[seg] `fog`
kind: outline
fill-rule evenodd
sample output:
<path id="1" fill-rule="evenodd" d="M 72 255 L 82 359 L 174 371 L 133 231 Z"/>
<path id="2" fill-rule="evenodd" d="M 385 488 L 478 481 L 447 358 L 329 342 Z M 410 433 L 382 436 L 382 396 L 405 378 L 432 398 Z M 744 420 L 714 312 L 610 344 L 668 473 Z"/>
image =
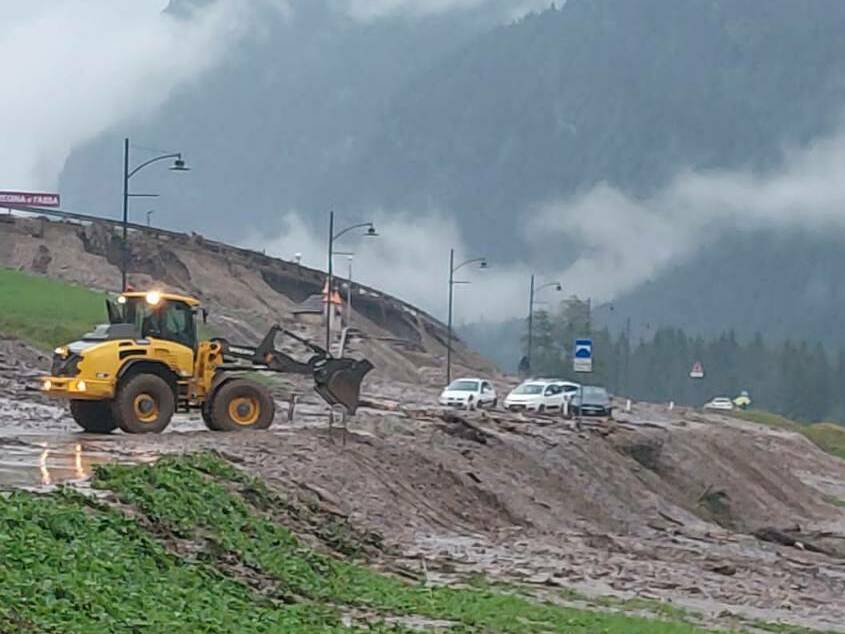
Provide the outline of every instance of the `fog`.
<path id="1" fill-rule="evenodd" d="M 337 0 L 351 16 L 361 20 L 369 20 L 396 15 L 421 16 L 441 13 L 452 10 L 483 8 L 495 12 L 499 18 L 506 20 L 512 20 L 532 11 L 540 11 L 546 9 L 553 3 L 549 0 L 393 0 Z M 562 5 L 563 1 L 558 0 L 557 5 Z"/>
<path id="2" fill-rule="evenodd" d="M 180 18 L 162 12 L 167 4 L 166 0 L 4 0 L 0 5 L 0 56 L 5 97 L 0 102 L 0 176 L 0 188 L 52 190 L 67 157 L 72 149 L 124 121 L 149 115 L 166 100 L 173 90 L 214 66 L 232 43 L 245 32 L 256 4 L 283 6 L 276 0 L 248 3 L 237 0 L 221 0 Z"/>
<path id="3" fill-rule="evenodd" d="M 784 150 L 785 160 L 781 168 L 765 174 L 740 171 L 681 172 L 670 185 L 650 198 L 637 200 L 606 186 L 600 186 L 580 197 L 541 205 L 533 214 L 530 232 L 544 236 L 537 247 L 559 244 L 564 239 L 580 248 L 576 261 L 559 274 L 567 286 L 602 299 L 611 299 L 656 275 L 668 266 L 687 260 L 730 232 L 783 227 L 796 227 L 823 232 L 845 228 L 845 181 L 841 178 L 845 165 L 845 130 L 802 149 Z"/>
<path id="4" fill-rule="evenodd" d="M 527 219 L 523 235 L 514 237 L 524 243 L 525 263 L 505 263 L 499 260 L 495 243 L 483 253 L 468 252 L 451 211 L 373 212 L 365 220 L 374 220 L 381 235 L 376 239 L 345 239 L 336 250 L 354 250 L 354 278 L 359 281 L 392 293 L 442 317 L 446 316 L 449 248 L 456 248 L 456 262 L 483 255 L 491 261 L 489 270 L 463 269 L 457 277 L 473 283 L 456 287 L 455 322 L 515 318 L 527 312 L 528 284 L 533 269 L 541 281 L 562 281 L 565 297 L 574 294 L 599 302 L 610 300 L 659 274 L 668 267 L 686 261 L 730 232 L 793 226 L 824 231 L 845 229 L 845 181 L 839 177 L 845 170 L 845 131 L 805 148 L 786 150 L 783 167 L 764 175 L 746 171 L 682 172 L 665 188 L 650 198 L 638 200 L 603 184 L 580 196 L 546 203 L 521 211 Z M 291 261 L 300 252 L 306 265 L 324 269 L 326 264 L 325 235 L 309 230 L 296 213 L 287 214 L 285 233 L 270 240 L 254 238 L 248 244 Z M 560 253 L 570 264 L 543 269 L 532 265 L 540 253 Z M 361 222 L 361 218 L 338 218 L 338 226 Z M 345 258 L 335 261 L 341 273 L 346 270 Z"/>

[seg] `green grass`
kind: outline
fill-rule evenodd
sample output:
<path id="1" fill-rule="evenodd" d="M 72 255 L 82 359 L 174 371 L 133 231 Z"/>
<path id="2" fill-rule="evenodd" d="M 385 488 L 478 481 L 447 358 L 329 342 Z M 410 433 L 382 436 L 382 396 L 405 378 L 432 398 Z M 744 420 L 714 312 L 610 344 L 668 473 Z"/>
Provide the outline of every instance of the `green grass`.
<path id="1" fill-rule="evenodd" d="M 121 512 L 66 491 L 41 496 L 26 492 L 0 498 L 0 631 L 73 632 L 331 632 L 350 631 L 342 626 L 341 614 L 369 615 L 368 624 L 356 619 L 358 630 L 406 632 L 410 630 L 382 624 L 386 617 L 412 615 L 454 622 L 456 634 L 499 632 L 530 634 L 541 632 L 623 634 L 688 634 L 703 631 L 687 624 L 566 608 L 500 590 L 478 580 L 462 588 L 431 587 L 380 574 L 351 559 L 332 556 L 304 545 L 280 522 L 296 511 L 286 501 L 213 455 L 166 458 L 151 466 L 110 466 L 99 468 L 93 486 L 112 492 L 131 513 Z M 348 544 L 352 533 L 333 531 L 337 544 Z"/>
<path id="2" fill-rule="evenodd" d="M 804 425 L 781 416 L 760 410 L 750 410 L 748 411 L 736 411 L 732 413 L 737 418 L 779 429 L 792 431 L 802 434 L 824 451 L 845 460 L 845 427 L 832 423 L 819 423 L 808 425 Z"/>
<path id="3" fill-rule="evenodd" d="M 47 350 L 76 339 L 82 334 L 91 330 L 95 324 L 105 322 L 104 295 L 81 287 L 13 270 L 0 268 L 0 296 L 3 300 L 0 310 L 0 333 L 17 337 L 43 350 Z"/>

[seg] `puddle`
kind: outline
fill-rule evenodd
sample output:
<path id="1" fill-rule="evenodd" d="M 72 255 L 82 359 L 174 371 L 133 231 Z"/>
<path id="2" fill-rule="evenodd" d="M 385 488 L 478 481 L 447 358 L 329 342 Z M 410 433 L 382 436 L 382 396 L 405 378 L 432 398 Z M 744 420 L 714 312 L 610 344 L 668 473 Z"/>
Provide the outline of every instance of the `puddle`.
<path id="1" fill-rule="evenodd" d="M 109 440 L 92 440 L 88 438 L 53 439 L 0 439 L 0 489 L 52 486 L 64 483 L 84 481 L 91 476 L 96 465 L 113 462 L 132 464 L 153 462 L 158 456 L 147 454 L 127 455 L 111 450 Z"/>

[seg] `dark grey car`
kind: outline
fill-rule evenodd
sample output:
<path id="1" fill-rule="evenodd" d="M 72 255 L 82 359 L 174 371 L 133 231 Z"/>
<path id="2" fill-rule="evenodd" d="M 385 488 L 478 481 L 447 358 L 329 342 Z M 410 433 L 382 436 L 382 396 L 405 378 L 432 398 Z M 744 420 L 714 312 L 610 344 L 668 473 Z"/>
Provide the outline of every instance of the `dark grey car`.
<path id="1" fill-rule="evenodd" d="M 612 411 L 613 409 L 610 397 L 606 389 L 599 386 L 583 386 L 582 390 L 575 393 L 570 402 L 568 408 L 568 413 L 569 417 L 577 416 L 606 417 L 612 417 Z M 583 395 L 583 405 L 582 402 L 582 393 Z"/>

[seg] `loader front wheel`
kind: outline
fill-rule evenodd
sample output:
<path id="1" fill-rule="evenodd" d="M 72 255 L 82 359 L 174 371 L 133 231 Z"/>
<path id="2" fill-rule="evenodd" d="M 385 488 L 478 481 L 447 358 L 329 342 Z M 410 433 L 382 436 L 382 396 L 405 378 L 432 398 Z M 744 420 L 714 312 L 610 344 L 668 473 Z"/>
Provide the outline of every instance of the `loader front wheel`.
<path id="1" fill-rule="evenodd" d="M 132 377 L 119 389 L 117 397 L 114 402 L 114 413 L 118 424 L 123 431 L 133 434 L 160 433 L 168 426 L 175 411 L 175 397 L 172 389 L 165 380 L 155 374 L 139 374 Z"/>
<path id="2" fill-rule="evenodd" d="M 109 401 L 95 401 L 73 400 L 70 403 L 70 412 L 77 425 L 87 432 L 92 433 L 107 434 L 113 432 L 118 426 L 114 418 Z"/>
<path id="3" fill-rule="evenodd" d="M 209 428 L 220 431 L 265 430 L 272 424 L 275 414 L 275 403 L 268 389 L 262 385 L 248 379 L 234 379 L 225 383 L 217 389 L 211 401 Z"/>

